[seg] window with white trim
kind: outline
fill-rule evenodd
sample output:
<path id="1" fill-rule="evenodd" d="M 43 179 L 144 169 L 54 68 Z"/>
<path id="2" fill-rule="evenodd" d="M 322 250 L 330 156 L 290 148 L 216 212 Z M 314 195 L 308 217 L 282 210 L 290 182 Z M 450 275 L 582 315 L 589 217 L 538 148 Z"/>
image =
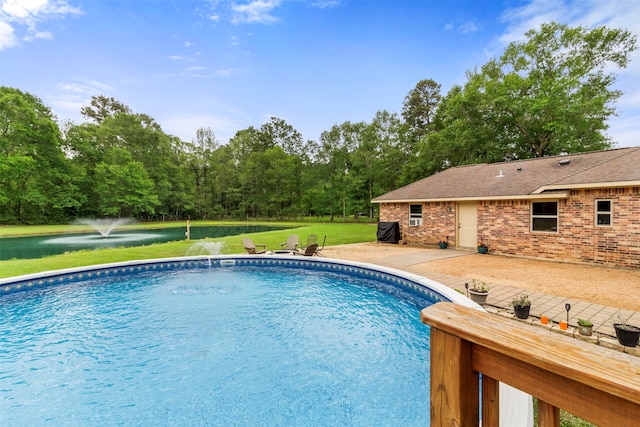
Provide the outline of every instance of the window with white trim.
<path id="1" fill-rule="evenodd" d="M 531 231 L 548 232 L 558 233 L 558 201 L 545 201 L 543 202 L 532 202 L 531 221 Z"/>
<path id="2" fill-rule="evenodd" d="M 612 226 L 612 200 L 595 200 L 595 222 L 597 226 Z"/>
<path id="3" fill-rule="evenodd" d="M 415 204 L 417 205 L 412 204 L 411 206 L 410 204 L 409 215 L 409 225 L 412 226 L 421 226 L 422 224 L 422 205 L 420 204 Z"/>

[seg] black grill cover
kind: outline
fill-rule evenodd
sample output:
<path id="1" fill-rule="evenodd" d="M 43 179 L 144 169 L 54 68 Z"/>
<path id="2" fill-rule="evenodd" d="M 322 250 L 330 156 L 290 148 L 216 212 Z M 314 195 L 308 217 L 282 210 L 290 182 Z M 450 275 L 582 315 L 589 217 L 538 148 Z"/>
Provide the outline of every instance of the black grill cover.
<path id="1" fill-rule="evenodd" d="M 398 222 L 378 222 L 377 238 L 378 242 L 399 244 L 398 243 L 401 239 L 400 231 L 400 227 Z"/>

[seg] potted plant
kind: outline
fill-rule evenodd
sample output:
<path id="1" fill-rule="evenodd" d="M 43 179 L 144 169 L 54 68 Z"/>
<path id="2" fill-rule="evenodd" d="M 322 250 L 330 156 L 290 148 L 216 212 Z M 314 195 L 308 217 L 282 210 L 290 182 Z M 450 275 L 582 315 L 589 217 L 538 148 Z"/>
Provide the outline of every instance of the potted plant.
<path id="1" fill-rule="evenodd" d="M 448 236 L 447 238 L 441 239 L 438 244 L 439 244 L 440 249 L 446 249 L 448 246 Z"/>
<path id="2" fill-rule="evenodd" d="M 489 248 L 488 247 L 485 243 L 481 241 L 478 245 L 477 247 L 479 253 L 484 254 L 488 253 Z"/>
<path id="3" fill-rule="evenodd" d="M 640 338 L 640 328 L 629 324 L 621 318 L 620 313 L 618 315 L 620 322 L 614 323 L 614 327 L 617 339 L 620 344 L 624 346 L 631 347 L 636 347 Z"/>
<path id="4" fill-rule="evenodd" d="M 512 305 L 514 309 L 515 316 L 520 319 L 527 319 L 529 315 L 531 304 L 527 294 L 521 294 L 512 300 Z"/>
<path id="5" fill-rule="evenodd" d="M 584 319 L 578 319 L 578 330 L 580 334 L 586 336 L 590 336 L 592 335 L 592 331 L 593 325 L 591 321 Z"/>
<path id="6" fill-rule="evenodd" d="M 485 304 L 489 292 L 489 288 L 485 281 L 479 281 L 475 279 L 472 279 L 472 286 L 468 290 L 469 294 L 469 298 L 473 301 L 479 304 Z"/>

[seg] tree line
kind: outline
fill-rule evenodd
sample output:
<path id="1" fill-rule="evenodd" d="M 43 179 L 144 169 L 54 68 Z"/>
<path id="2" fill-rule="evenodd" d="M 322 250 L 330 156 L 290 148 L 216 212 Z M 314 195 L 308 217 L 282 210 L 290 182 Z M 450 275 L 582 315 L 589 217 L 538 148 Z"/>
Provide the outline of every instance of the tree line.
<path id="1" fill-rule="evenodd" d="M 481 68 L 467 72 L 467 81 L 442 96 L 440 84 L 431 79 L 420 80 L 404 99 L 401 114 L 379 110 L 369 122 L 345 122 L 323 132 L 317 141 L 307 140 L 285 120 L 275 117 L 260 126 L 239 130 L 227 144 L 219 144 L 211 127 L 201 127 L 190 143 L 165 133 L 153 118 L 136 112 L 112 97 L 96 95 L 81 111 L 86 123 L 58 125 L 51 111 L 38 97 L 15 88 L 0 87 L 0 224 L 64 223 L 79 217 L 134 217 L 140 220 L 201 219 L 291 218 L 304 216 L 375 217 L 371 198 L 450 167 L 472 163 L 504 161 L 604 149 L 614 144 L 606 135 L 607 119 L 616 114 L 615 103 L 622 93 L 612 88 L 616 76 L 611 69 L 626 67 L 636 44 L 636 36 L 625 30 L 600 27 L 592 29 L 549 23 L 527 33 L 522 41 L 511 43 L 500 57 L 487 62 Z"/>

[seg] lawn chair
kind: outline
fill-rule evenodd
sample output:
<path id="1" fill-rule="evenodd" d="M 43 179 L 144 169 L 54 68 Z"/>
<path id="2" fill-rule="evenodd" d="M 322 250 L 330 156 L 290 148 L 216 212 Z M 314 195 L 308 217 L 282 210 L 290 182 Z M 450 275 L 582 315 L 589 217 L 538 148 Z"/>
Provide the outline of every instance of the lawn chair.
<path id="1" fill-rule="evenodd" d="M 319 244 L 312 244 L 305 248 L 304 252 L 294 252 L 294 255 L 307 256 L 311 256 L 315 255 L 318 245 Z"/>
<path id="2" fill-rule="evenodd" d="M 314 255 L 319 256 L 323 256 L 320 252 L 324 249 L 326 241 L 326 235 L 325 235 L 323 240 L 322 247 L 316 249 Z"/>
<path id="3" fill-rule="evenodd" d="M 261 244 L 255 245 L 251 238 L 244 238 L 243 241 L 244 247 L 246 251 L 250 254 L 263 254 L 267 252 L 265 244 Z M 257 247 L 261 247 L 264 249 L 259 250 L 258 251 Z"/>
<path id="4" fill-rule="evenodd" d="M 299 238 L 297 234 L 292 234 L 294 235 L 289 235 L 288 238 L 287 242 L 281 243 L 281 249 L 284 250 L 294 251 L 294 252 L 298 251 L 298 246 L 300 245 L 299 240 Z"/>
<path id="5" fill-rule="evenodd" d="M 307 239 L 307 243 L 305 247 L 305 248 L 311 245 L 312 244 L 316 244 L 318 243 L 317 239 L 317 235 L 313 234 L 309 234 Z"/>

